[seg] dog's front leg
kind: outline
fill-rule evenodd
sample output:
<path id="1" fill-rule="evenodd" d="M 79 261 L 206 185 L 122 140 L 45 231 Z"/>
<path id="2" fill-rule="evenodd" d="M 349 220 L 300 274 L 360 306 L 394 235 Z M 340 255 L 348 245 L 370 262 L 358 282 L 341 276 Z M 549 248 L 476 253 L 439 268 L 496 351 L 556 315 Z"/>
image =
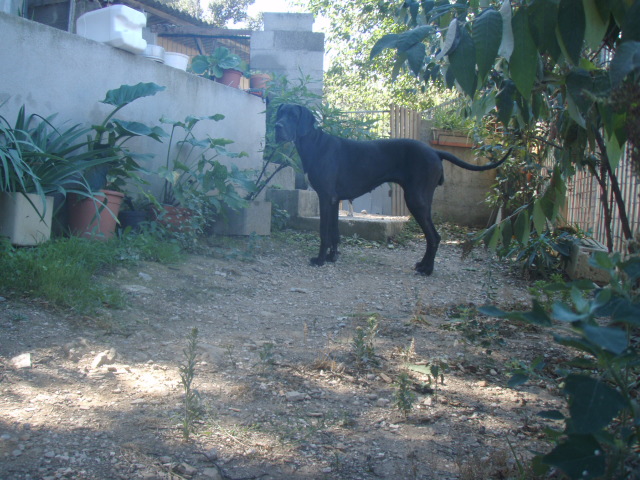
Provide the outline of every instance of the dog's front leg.
<path id="1" fill-rule="evenodd" d="M 338 246 L 340 238 L 339 229 L 339 201 L 332 199 L 330 212 L 329 233 L 330 243 L 329 252 L 327 257 L 327 261 L 332 262 L 336 262 L 339 254 L 338 250 Z"/>
<path id="2" fill-rule="evenodd" d="M 332 207 L 331 202 L 327 198 L 319 196 L 320 210 L 320 246 L 318 256 L 310 259 L 312 265 L 323 266 L 327 258 L 327 251 L 331 244 L 330 232 L 332 219 L 331 220 Z"/>

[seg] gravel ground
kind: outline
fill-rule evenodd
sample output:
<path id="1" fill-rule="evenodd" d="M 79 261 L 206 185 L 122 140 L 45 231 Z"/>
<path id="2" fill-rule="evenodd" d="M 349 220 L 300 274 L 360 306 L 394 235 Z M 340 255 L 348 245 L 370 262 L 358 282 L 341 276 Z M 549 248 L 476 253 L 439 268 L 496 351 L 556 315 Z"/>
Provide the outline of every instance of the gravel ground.
<path id="1" fill-rule="evenodd" d="M 127 308 L 107 311 L 94 318 L 81 318 L 49 308 L 41 302 L 8 298 L 0 302 L 0 473 L 2 479 L 253 479 L 456 479 L 507 478 L 516 474 L 516 459 L 527 459 L 533 450 L 545 448 L 542 431 L 548 421 L 536 417 L 537 411 L 564 407 L 549 366 L 535 381 L 512 390 L 506 386 L 510 371 L 518 361 L 530 362 L 539 356 L 550 363 L 561 354 L 542 332 L 525 325 L 501 322 L 477 315 L 474 307 L 492 302 L 509 309 L 529 305 L 528 284 L 481 249 L 462 259 L 460 243 L 445 235 L 432 277 L 415 276 L 412 267 L 424 250 L 421 241 L 391 248 L 356 242 L 343 246 L 339 262 L 319 268 L 307 264 L 314 247 L 292 234 L 275 238 L 234 240 L 171 266 L 147 263 L 106 273 L 103 280 L 126 291 Z M 193 385 L 201 408 L 188 441 L 183 438 L 184 392 L 179 369 L 186 364 L 187 338 L 194 327 L 198 329 Z M 398 378 L 406 371 L 414 404 L 406 417 L 397 406 Z M 441 367 L 437 382 L 427 373 L 432 365 Z"/>

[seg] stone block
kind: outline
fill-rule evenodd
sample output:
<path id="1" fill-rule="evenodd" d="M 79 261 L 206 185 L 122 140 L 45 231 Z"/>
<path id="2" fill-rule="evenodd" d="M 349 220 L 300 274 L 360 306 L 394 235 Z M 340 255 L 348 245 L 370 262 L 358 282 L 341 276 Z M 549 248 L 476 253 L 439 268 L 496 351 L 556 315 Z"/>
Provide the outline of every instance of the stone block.
<path id="1" fill-rule="evenodd" d="M 581 279 L 587 279 L 595 282 L 599 284 L 604 284 L 610 282 L 610 277 L 608 272 L 594 267 L 589 264 L 589 259 L 592 253 L 598 251 L 607 252 L 607 247 L 592 239 L 583 239 L 572 246 L 570 259 L 566 268 L 566 272 L 572 280 Z"/>
<path id="2" fill-rule="evenodd" d="M 254 201 L 245 208 L 238 211 L 230 211 L 226 212 L 225 218 L 219 218 L 214 225 L 213 229 L 213 233 L 219 235 L 231 235 L 246 236 L 254 234 L 259 235 L 270 235 L 271 229 L 271 202 L 265 201 Z"/>
<path id="3" fill-rule="evenodd" d="M 339 216 L 339 226 L 340 234 L 344 237 L 350 237 L 356 235 L 362 238 L 383 243 L 400 234 L 405 225 L 408 221 L 408 217 L 393 217 L 355 214 L 354 217 Z M 299 217 L 291 220 L 290 225 L 294 229 L 319 232 L 319 217 Z"/>
<path id="4" fill-rule="evenodd" d="M 288 13 L 266 12 L 263 15 L 264 31 L 312 31 L 313 25 L 315 20 L 313 14 L 309 13 Z"/>
<path id="5" fill-rule="evenodd" d="M 319 204 L 316 192 L 309 190 L 289 190 L 269 189 L 267 193 L 267 200 L 288 212 L 291 218 L 306 217 L 315 217 L 319 216 Z"/>

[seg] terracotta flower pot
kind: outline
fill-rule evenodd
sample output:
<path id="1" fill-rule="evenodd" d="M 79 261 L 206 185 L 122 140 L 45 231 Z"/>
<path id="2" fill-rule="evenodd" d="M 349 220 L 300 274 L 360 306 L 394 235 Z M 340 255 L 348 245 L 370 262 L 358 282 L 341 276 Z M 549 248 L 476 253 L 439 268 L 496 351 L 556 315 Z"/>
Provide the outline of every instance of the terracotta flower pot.
<path id="1" fill-rule="evenodd" d="M 241 71 L 236 70 L 232 69 L 224 70 L 223 76 L 218 79 L 217 78 L 217 82 L 235 88 L 239 88 L 241 80 L 243 75 Z"/>
<path id="2" fill-rule="evenodd" d="M 271 80 L 271 76 L 268 74 L 252 74 L 250 78 L 250 89 L 267 89 L 267 83 Z"/>
<path id="3" fill-rule="evenodd" d="M 67 207 L 69 220 L 69 227 L 72 234 L 97 240 L 107 240 L 113 236 L 116 229 L 118 213 L 125 194 L 120 192 L 108 190 L 103 190 L 96 194 L 94 199 L 74 196 L 70 196 Z"/>
<path id="4" fill-rule="evenodd" d="M 192 230 L 191 219 L 193 213 L 189 208 L 170 205 L 162 205 L 162 208 L 152 208 L 152 220 L 157 222 L 165 227 L 169 230 L 175 232 L 188 232 Z"/>

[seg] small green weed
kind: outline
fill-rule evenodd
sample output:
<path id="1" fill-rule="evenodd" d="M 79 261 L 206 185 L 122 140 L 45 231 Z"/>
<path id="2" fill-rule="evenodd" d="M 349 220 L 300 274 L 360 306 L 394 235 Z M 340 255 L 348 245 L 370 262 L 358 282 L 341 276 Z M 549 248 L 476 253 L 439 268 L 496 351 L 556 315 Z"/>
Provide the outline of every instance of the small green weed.
<path id="1" fill-rule="evenodd" d="M 376 315 L 368 316 L 367 322 L 367 326 L 363 328 L 360 326 L 356 327 L 355 335 L 352 341 L 352 346 L 357 366 L 360 368 L 370 365 L 377 365 L 378 361 L 375 355 L 374 340 L 378 330 L 378 321 Z"/>
<path id="2" fill-rule="evenodd" d="M 185 356 L 185 363 L 179 366 L 181 382 L 184 392 L 183 409 L 183 413 L 181 421 L 182 432 L 184 440 L 188 441 L 195 428 L 195 423 L 200 420 L 203 414 L 203 410 L 198 392 L 193 387 L 193 381 L 195 377 L 195 373 L 197 346 L 198 329 L 194 327 L 189 334 L 187 346 L 183 351 Z"/>
<path id="3" fill-rule="evenodd" d="M 411 412 L 416 398 L 415 394 L 411 389 L 411 381 L 409 376 L 406 372 L 402 372 L 398 377 L 396 384 L 395 399 L 394 406 L 403 414 L 406 419 Z"/>

